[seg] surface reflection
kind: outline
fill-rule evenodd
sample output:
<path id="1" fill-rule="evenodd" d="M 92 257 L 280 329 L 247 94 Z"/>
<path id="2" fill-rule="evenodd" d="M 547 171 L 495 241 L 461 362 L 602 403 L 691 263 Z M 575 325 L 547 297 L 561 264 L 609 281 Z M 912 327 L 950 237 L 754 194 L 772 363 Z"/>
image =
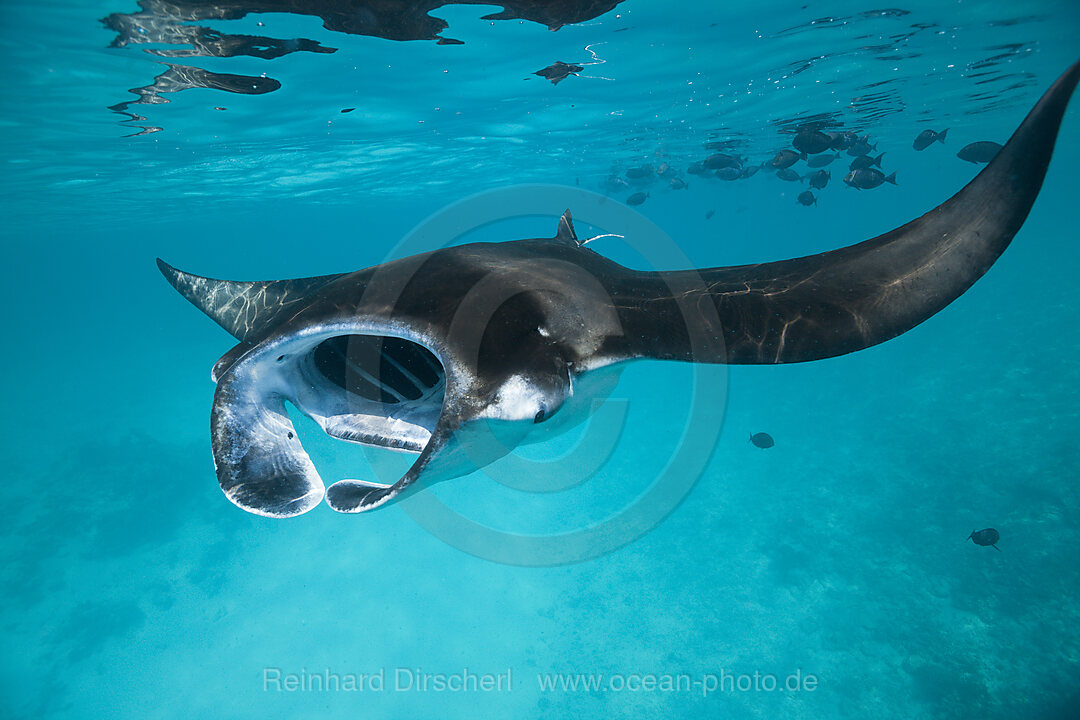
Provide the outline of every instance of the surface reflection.
<path id="1" fill-rule="evenodd" d="M 553 30 L 592 19 L 615 8 L 622 0 L 507 0 L 495 3 L 485 0 L 231 0 L 212 2 L 176 0 L 140 0 L 138 13 L 113 13 L 100 21 L 117 34 L 110 47 L 143 46 L 144 52 L 166 58 L 225 57 L 244 56 L 272 59 L 296 52 L 333 53 L 336 49 L 306 38 L 274 38 L 258 35 L 230 34 L 193 22 L 238 20 L 255 13 L 287 13 L 321 18 L 326 30 L 398 41 L 433 40 L 440 44 L 463 44 L 460 40 L 441 35 L 449 26 L 445 20 L 428 14 L 447 5 L 502 5 L 502 11 L 486 15 L 484 20 L 521 20 L 542 24 Z M 199 87 L 244 94 L 263 94 L 279 89 L 281 83 L 270 78 L 214 73 L 190 66 L 171 65 L 149 85 L 129 90 L 140 98 L 109 107 L 137 122 L 138 116 L 128 112 L 129 105 L 168 102 L 161 94 Z"/>

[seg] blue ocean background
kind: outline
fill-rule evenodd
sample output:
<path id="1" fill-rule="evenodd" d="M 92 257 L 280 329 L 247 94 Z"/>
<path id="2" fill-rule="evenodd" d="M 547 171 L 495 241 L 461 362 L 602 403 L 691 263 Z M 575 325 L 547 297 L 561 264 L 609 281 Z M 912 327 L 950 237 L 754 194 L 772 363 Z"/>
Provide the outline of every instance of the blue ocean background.
<path id="1" fill-rule="evenodd" d="M 613 395 L 628 411 L 615 453 L 582 485 L 540 496 L 503 487 L 482 471 L 431 490 L 462 515 L 513 534 L 567 531 L 601 521 L 641 495 L 683 441 L 688 402 L 703 372 L 721 392 L 713 409 L 720 432 L 703 471 L 673 512 L 632 544 L 577 564 L 528 568 L 491 562 L 443 543 L 396 505 L 363 515 L 339 515 L 324 507 L 285 522 L 253 516 L 229 504 L 217 486 L 209 445 L 210 367 L 235 341 L 169 288 L 153 259 L 216 278 L 269 279 L 350 271 L 385 261 L 417 225 L 455 203 L 492 189 L 545 184 L 627 198 L 607 188 L 608 176 L 645 163 L 685 168 L 723 140 L 758 163 L 791 141 L 780 129 L 817 112 L 873 138 L 899 182 L 864 192 L 842 186 L 839 160 L 813 208 L 795 203 L 804 186 L 761 174 L 733 183 L 687 176 L 688 189 L 674 191 L 657 178 L 639 212 L 664 231 L 696 267 L 774 260 L 840 247 L 892 229 L 943 202 L 979 171 L 954 155 L 968 141 L 1004 141 L 1055 77 L 1077 58 L 1080 6 L 1070 2 L 903 3 L 906 15 L 844 0 L 821 5 L 767 0 L 741 10 L 722 3 L 628 0 L 594 19 L 552 32 L 537 22 L 480 19 L 497 6 L 448 6 L 434 10 L 462 46 L 331 33 L 316 18 L 274 13 L 201 23 L 224 32 L 314 39 L 338 52 L 171 60 L 221 73 L 275 77 L 282 89 L 258 96 L 196 88 L 161 96 L 169 102 L 129 106 L 144 122 L 109 110 L 164 69 L 138 46 L 116 48 L 99 18 L 138 10 L 129 0 L 0 4 L 0 194 L 4 324 L 2 441 L 7 502 L 0 530 L 0 717 L 21 718 L 595 718 L 1080 718 L 1080 456 L 1076 179 L 1080 158 L 1080 104 L 1069 108 L 1041 196 L 1014 243 L 985 277 L 940 314 L 894 341 L 841 358 L 799 365 L 701 368 L 644 361 L 627 366 Z M 695 679 L 721 674 L 814 675 L 816 687 L 797 691 L 616 689 L 613 676 L 684 674 Z M 324 478 L 365 477 L 404 458 L 343 445 L 295 415 L 300 434 Z M 458 674 L 510 674 L 509 690 L 395 690 L 397 673 Z M 284 690 L 267 683 L 267 672 L 386 676 L 381 690 Z M 493 202 L 493 222 L 448 242 L 551 236 L 560 213 L 504 219 Z M 531 73 L 556 61 L 592 62 L 589 46 L 603 62 L 555 85 Z M 520 457 L 550 465 L 582 434 L 522 449 Z M 644 268 L 631 239 L 603 238 L 593 248 Z M 910 142 L 923 128 L 950 128 L 947 141 L 916 154 Z M 1000 530 L 999 553 L 964 538 L 983 526 Z M 777 439 L 768 451 L 746 442 L 761 430 Z M 598 688 L 572 687 L 577 676 L 603 677 Z"/>

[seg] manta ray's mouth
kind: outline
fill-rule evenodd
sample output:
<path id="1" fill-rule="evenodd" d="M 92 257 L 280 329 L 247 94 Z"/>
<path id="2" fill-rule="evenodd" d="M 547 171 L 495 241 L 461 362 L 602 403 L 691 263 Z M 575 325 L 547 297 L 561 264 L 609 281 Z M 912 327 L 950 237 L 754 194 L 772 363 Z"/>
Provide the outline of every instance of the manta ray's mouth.
<path id="1" fill-rule="evenodd" d="M 339 388 L 370 401 L 387 404 L 395 404 L 434 400 L 441 405 L 441 395 L 444 383 L 443 368 L 436 356 L 420 344 L 396 337 L 365 335 L 343 335 L 330 338 L 320 343 L 312 352 L 312 361 L 321 375 Z"/>
<path id="2" fill-rule="evenodd" d="M 306 337 L 301 333 L 286 333 L 266 340 L 234 359 L 221 360 L 210 424 L 215 463 L 221 488 L 232 502 L 253 513 L 275 517 L 289 517 L 308 511 L 326 497 L 336 509 L 353 513 L 388 500 L 414 479 L 444 442 L 433 442 L 446 395 L 445 367 L 431 350 L 414 340 L 391 336 L 361 334 L 369 328 L 358 323 L 324 326 Z M 286 401 L 311 418 L 330 436 L 352 442 L 420 454 L 405 478 L 392 486 L 359 480 L 340 480 L 328 490 L 305 450 L 286 409 Z"/>
<path id="3" fill-rule="evenodd" d="M 350 333 L 326 337 L 301 354 L 292 371 L 285 370 L 291 390 L 287 395 L 300 410 L 318 422 L 327 434 L 342 440 L 411 452 L 421 452 L 429 440 L 442 410 L 446 385 L 444 368 L 437 356 L 421 344 L 401 337 Z"/>

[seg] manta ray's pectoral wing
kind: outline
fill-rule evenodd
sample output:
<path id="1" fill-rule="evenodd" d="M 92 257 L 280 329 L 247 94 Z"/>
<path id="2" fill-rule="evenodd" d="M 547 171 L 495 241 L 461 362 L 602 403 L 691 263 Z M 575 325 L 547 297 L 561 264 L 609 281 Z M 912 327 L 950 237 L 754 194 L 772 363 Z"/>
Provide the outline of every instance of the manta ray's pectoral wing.
<path id="1" fill-rule="evenodd" d="M 1080 77 L 1080 61 L 1068 69 L 1043 96 L 1000 152 L 977 177 L 945 203 L 900 228 L 859 244 L 816 255 L 763 264 L 679 272 L 635 273 L 614 290 L 626 334 L 609 342 L 612 357 L 645 357 L 739 364 L 765 364 L 809 361 L 850 353 L 894 338 L 934 315 L 966 291 L 1001 255 L 1026 218 L 1043 182 L 1066 106 Z M 723 337 L 724 350 L 695 350 L 695 338 Z"/>
<path id="2" fill-rule="evenodd" d="M 157 263 L 160 271 L 177 291 L 237 339 L 244 341 L 279 320 L 290 309 L 302 304 L 314 293 L 342 275 L 338 274 L 313 277 L 272 281 L 227 281 L 198 276 L 178 270 L 158 258 Z"/>

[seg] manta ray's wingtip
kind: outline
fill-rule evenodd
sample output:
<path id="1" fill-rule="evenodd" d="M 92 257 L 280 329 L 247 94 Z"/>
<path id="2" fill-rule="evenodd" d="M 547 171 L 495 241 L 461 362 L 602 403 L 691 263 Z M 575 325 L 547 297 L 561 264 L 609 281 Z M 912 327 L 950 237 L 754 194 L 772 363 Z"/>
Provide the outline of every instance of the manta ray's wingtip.
<path id="1" fill-rule="evenodd" d="M 338 278 L 340 274 L 274 281 L 227 281 L 191 274 L 173 267 L 159 257 L 155 262 L 165 278 L 179 293 L 238 339 L 243 340 L 250 334 L 263 328 L 272 322 L 282 308 L 304 301 L 308 294 Z M 258 303 L 252 300 L 257 297 Z"/>
<path id="2" fill-rule="evenodd" d="M 169 283 L 175 287 L 176 287 L 178 279 L 182 272 L 167 263 L 162 258 L 158 257 L 156 260 L 156 264 L 159 270 Z"/>

